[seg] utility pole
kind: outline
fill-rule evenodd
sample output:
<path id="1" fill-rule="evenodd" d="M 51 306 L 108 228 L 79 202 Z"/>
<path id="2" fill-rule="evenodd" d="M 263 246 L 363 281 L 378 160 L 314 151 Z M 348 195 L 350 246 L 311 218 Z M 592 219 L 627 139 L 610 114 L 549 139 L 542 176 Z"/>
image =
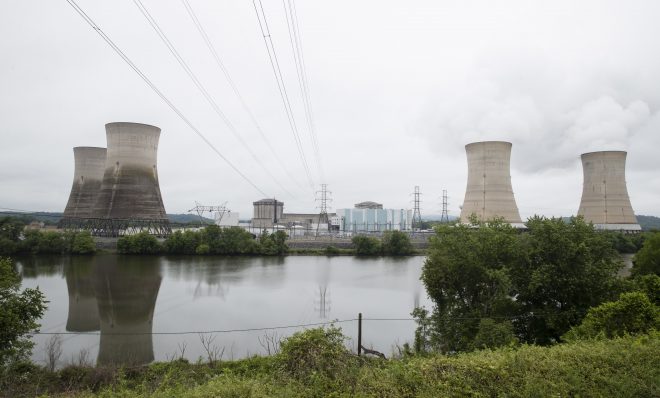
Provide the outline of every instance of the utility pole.
<path id="1" fill-rule="evenodd" d="M 225 214 L 231 212 L 226 207 L 227 202 L 225 202 L 221 205 L 217 206 L 209 206 L 203 205 L 196 201 L 195 202 L 195 206 L 187 212 L 196 212 L 200 219 L 200 223 L 204 225 L 204 219 L 203 214 L 206 212 L 212 213 L 215 212 L 218 214 L 217 220 L 218 224 L 222 219 Z"/>
<path id="2" fill-rule="evenodd" d="M 319 216 L 317 226 L 316 235 L 318 235 L 319 227 L 321 223 L 326 223 L 328 230 L 330 230 L 329 219 L 327 209 L 328 211 L 328 203 L 333 201 L 329 196 L 333 193 L 327 190 L 327 184 L 321 184 L 321 190 L 316 192 L 317 197 L 316 200 L 319 204 L 318 209 L 319 207 Z"/>
<path id="3" fill-rule="evenodd" d="M 448 215 L 448 199 L 447 190 L 443 189 L 442 194 L 442 213 L 440 223 L 445 223 L 449 222 Z"/>
<path id="4" fill-rule="evenodd" d="M 413 231 L 421 228 L 422 221 L 421 217 L 420 206 L 420 197 L 421 193 L 420 192 L 419 186 L 415 186 L 413 196 L 414 194 L 414 200 L 413 198 L 414 206 L 412 221 L 412 225 Z"/>

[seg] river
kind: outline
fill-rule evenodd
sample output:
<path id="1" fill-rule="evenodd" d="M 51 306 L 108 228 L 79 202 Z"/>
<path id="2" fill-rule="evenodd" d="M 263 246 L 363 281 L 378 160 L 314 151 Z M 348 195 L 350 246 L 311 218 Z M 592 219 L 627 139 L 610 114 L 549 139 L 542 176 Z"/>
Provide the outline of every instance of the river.
<path id="1" fill-rule="evenodd" d="M 22 287 L 40 287 L 49 302 L 47 311 L 41 321 L 41 333 L 60 333 L 62 352 L 58 366 L 78 361 L 81 356 L 90 364 L 142 364 L 182 356 L 192 361 L 209 359 L 202 338 L 213 354 L 226 360 L 268 354 L 270 343 L 305 327 L 260 330 L 244 330 L 328 322 L 335 320 L 349 338 L 346 345 L 355 351 L 357 346 L 357 315 L 363 313 L 363 345 L 389 355 L 399 346 L 412 341 L 416 323 L 408 319 L 414 306 L 432 307 L 419 277 L 425 257 L 374 258 L 307 256 L 267 257 L 159 256 L 134 256 L 103 254 L 94 256 L 57 257 L 41 256 L 16 258 L 17 267 L 23 278 Z M 33 361 L 44 364 L 46 343 L 54 335 L 40 334 L 34 337 Z"/>

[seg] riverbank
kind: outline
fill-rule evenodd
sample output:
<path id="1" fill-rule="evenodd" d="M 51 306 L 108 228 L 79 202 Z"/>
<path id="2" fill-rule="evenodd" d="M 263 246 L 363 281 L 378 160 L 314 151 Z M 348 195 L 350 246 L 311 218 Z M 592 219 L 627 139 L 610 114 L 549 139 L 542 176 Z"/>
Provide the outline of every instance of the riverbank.
<path id="1" fill-rule="evenodd" d="M 180 360 L 137 367 L 120 368 L 73 366 L 54 372 L 32 365 L 25 365 L 11 370 L 3 375 L 0 395 L 4 397 L 61 396 L 92 397 L 100 396 L 145 397 L 215 397 L 220 396 L 243 397 L 353 396 L 372 397 L 501 396 L 521 397 L 572 396 L 649 397 L 660 395 L 660 365 L 660 339 L 657 333 L 649 335 L 608 340 L 592 340 L 561 344 L 550 347 L 527 346 L 480 351 L 452 356 L 437 355 L 409 356 L 397 359 L 361 358 L 341 352 L 315 358 L 307 350 L 298 354 L 281 353 L 268 357 L 254 357 L 242 360 L 195 363 Z M 300 373 L 290 366 L 298 362 L 308 367 Z"/>

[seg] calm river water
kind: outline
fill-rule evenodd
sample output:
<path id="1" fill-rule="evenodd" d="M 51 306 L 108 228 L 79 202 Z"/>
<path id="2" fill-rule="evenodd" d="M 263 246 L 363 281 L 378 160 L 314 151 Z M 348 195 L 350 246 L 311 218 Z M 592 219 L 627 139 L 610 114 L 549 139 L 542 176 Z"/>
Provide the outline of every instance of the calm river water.
<path id="1" fill-rule="evenodd" d="M 88 257 L 26 257 L 17 259 L 18 270 L 23 276 L 23 287 L 39 287 L 50 302 L 41 327 L 41 332 L 63 332 L 61 364 L 72 361 L 85 351 L 90 363 L 107 364 L 160 362 L 179 355 L 184 346 L 186 359 L 194 360 L 206 356 L 198 331 L 221 331 L 304 324 L 355 319 L 360 311 L 364 318 L 409 318 L 414 306 L 431 304 L 419 279 L 424 257 L 376 258 L 297 256 L 278 258 L 256 257 L 163 257 L 108 255 Z M 223 351 L 223 359 L 235 359 L 255 354 L 267 354 L 265 340 L 287 336 L 300 329 L 296 327 L 265 331 L 236 331 L 208 334 L 216 350 Z M 363 345 L 390 355 L 395 345 L 412 341 L 416 323 L 409 320 L 364 320 L 363 325 Z M 36 335 L 32 359 L 37 363 L 45 360 L 45 344 L 51 335 Z M 346 346 L 356 350 L 357 321 L 337 322 L 350 339 Z"/>

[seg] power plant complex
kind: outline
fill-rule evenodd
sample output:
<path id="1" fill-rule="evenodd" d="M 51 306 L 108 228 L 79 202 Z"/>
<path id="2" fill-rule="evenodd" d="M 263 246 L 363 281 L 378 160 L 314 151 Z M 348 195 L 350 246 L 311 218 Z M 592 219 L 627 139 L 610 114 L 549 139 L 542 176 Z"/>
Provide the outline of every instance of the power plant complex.
<path id="1" fill-rule="evenodd" d="M 165 210 L 159 184 L 157 166 L 157 150 L 161 130 L 157 127 L 144 124 L 120 122 L 106 124 L 107 148 L 74 147 L 75 168 L 73 184 L 60 226 L 66 229 L 88 230 L 95 236 L 116 237 L 145 231 L 156 236 L 166 236 L 172 232 Z M 382 203 L 370 202 L 357 203 L 353 209 L 339 209 L 334 213 L 284 213 L 284 202 L 268 198 L 253 202 L 253 219 L 243 226 L 252 230 L 279 228 L 295 230 L 296 234 L 312 231 L 361 233 L 378 232 L 389 230 L 413 231 L 415 227 L 415 214 L 419 213 L 417 199 L 415 212 L 409 209 L 383 209 Z M 466 190 L 460 214 L 461 223 L 470 223 L 472 215 L 483 222 L 498 217 L 515 227 L 524 228 L 514 195 L 510 171 L 512 143 L 503 141 L 472 142 L 465 146 L 468 170 Z M 581 155 L 584 177 L 582 197 L 577 214 L 600 229 L 634 232 L 641 230 L 631 205 L 626 186 L 625 173 L 626 152 L 622 151 L 587 152 Z M 237 218 L 234 222 L 226 222 L 223 226 L 240 225 Z"/>
<path id="2" fill-rule="evenodd" d="M 106 124 L 107 149 L 82 147 L 74 148 L 75 163 L 74 180 L 70 196 L 60 226 L 69 229 L 86 229 L 96 236 L 114 237 L 143 231 L 160 236 L 168 235 L 172 231 L 166 214 L 159 186 L 157 167 L 157 149 L 161 130 L 157 127 L 144 124 L 120 122 Z"/>

